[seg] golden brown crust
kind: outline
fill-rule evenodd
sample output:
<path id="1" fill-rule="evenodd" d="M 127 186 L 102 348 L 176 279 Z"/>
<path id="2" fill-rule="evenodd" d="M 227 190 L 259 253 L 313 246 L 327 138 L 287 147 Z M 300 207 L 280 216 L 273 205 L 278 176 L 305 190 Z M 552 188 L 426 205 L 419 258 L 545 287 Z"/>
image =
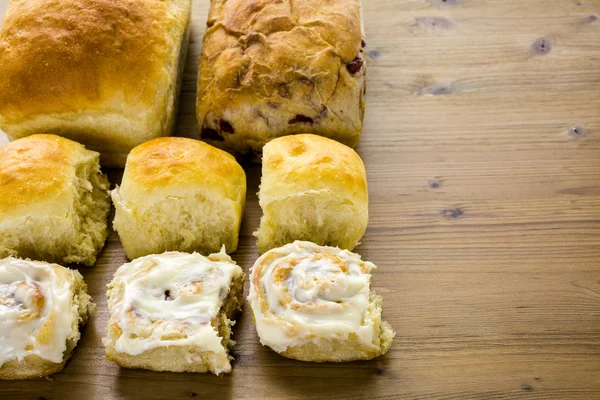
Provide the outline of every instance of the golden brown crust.
<path id="1" fill-rule="evenodd" d="M 125 152 L 148 138 L 169 134 L 174 105 L 179 53 L 190 12 L 190 0 L 12 0 L 8 8 L 0 36 L 0 124 L 12 139 L 38 132 L 50 132 L 70 137 L 104 153 Z"/>
<path id="2" fill-rule="evenodd" d="M 5 213 L 36 201 L 59 196 L 67 189 L 67 182 L 72 179 L 72 170 L 69 162 L 65 162 L 75 154 L 73 151 L 82 146 L 72 141 L 52 135 L 35 135 L 26 140 L 18 140 L 0 148 L 0 184 L 3 194 L 0 198 L 0 213 Z M 39 160 L 46 160 L 42 164 Z"/>
<path id="3" fill-rule="evenodd" d="M 0 230 L 0 257 L 15 256 L 51 262 L 94 264 L 108 234 L 106 221 L 110 208 L 107 191 L 109 187 L 108 179 L 100 172 L 98 152 L 87 150 L 82 144 L 54 135 L 42 134 L 29 136 L 15 141 L 0 148 Z"/>
<path id="4" fill-rule="evenodd" d="M 131 90 L 124 100 L 128 102 L 149 104 L 153 99 L 145 82 L 153 80 L 162 72 L 157 57 L 166 51 L 166 41 L 158 32 L 161 26 L 152 22 L 166 14 L 168 3 L 158 1 L 150 8 L 147 1 L 76 0 L 14 0 L 10 3 L 0 39 L 2 58 L 2 73 L 0 79 L 0 109 L 7 119 L 22 118 L 43 108 L 45 112 L 63 112 L 71 110 L 71 105 L 57 100 L 70 97 L 73 103 L 83 102 L 91 106 L 99 107 L 107 96 L 113 95 L 122 82 L 127 82 Z M 138 62 L 145 57 L 149 58 L 143 63 Z"/>
<path id="5" fill-rule="evenodd" d="M 328 190 L 336 194 L 345 196 L 354 203 L 361 206 L 368 202 L 368 194 L 365 167 L 359 155 L 352 149 L 335 141 L 322 137 L 310 134 L 300 134 L 278 138 L 270 142 L 265 146 L 264 151 L 260 197 L 261 206 L 265 206 L 268 202 L 281 199 L 291 195 L 309 191 Z"/>
<path id="6" fill-rule="evenodd" d="M 267 0 L 212 0 L 207 31 L 204 38 L 198 83 L 197 117 L 202 138 L 210 143 L 239 155 L 246 153 L 259 154 L 263 145 L 272 138 L 294 133 L 308 132 L 330 137 L 353 147 L 358 143 L 364 111 L 365 66 L 361 48 L 362 39 L 359 0 L 306 0 L 302 1 L 290 0 L 273 1 Z"/>
<path id="7" fill-rule="evenodd" d="M 123 198 L 132 200 L 141 195 L 149 195 L 174 188 L 191 187 L 195 190 L 199 188 L 205 188 L 211 191 L 221 192 L 223 197 L 236 201 L 245 200 L 246 179 L 244 171 L 232 155 L 198 140 L 178 137 L 167 137 L 154 139 L 138 146 L 129 154 L 121 188 L 121 194 Z"/>
<path id="8" fill-rule="evenodd" d="M 356 246 L 366 230 L 368 222 L 368 194 L 365 168 L 362 161 L 356 152 L 347 146 L 327 138 L 310 134 L 300 134 L 281 137 L 270 141 L 264 148 L 261 184 L 259 194 L 259 203 L 263 213 L 259 229 L 255 234 L 258 239 L 257 245 L 261 253 L 297 240 L 311 241 L 320 245 L 329 245 L 351 250 Z"/>
<path id="9" fill-rule="evenodd" d="M 40 134 L 12 142 L 0 148 L 0 200 L 0 216 L 4 217 L 36 204 L 51 201 L 70 194 L 69 183 L 75 179 L 75 172 L 74 165 L 82 158 L 90 157 L 92 152 L 86 150 L 84 146 L 76 142 L 53 135 Z"/>
<path id="10" fill-rule="evenodd" d="M 246 195 L 246 179 L 244 171 L 232 155 L 195 139 L 171 137 L 155 139 L 138 146 L 129 154 L 121 186 L 112 191 L 112 195 L 115 211 L 114 228 L 118 233 L 126 253 L 131 260 L 145 255 L 172 251 L 199 252 L 206 255 L 220 250 L 224 244 L 228 253 L 236 251 Z"/>

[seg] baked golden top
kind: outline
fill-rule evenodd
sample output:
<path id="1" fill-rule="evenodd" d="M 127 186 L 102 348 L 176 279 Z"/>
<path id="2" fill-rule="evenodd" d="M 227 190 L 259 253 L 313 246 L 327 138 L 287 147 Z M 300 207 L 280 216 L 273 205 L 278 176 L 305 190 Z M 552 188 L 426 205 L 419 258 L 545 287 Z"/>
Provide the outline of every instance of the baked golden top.
<path id="1" fill-rule="evenodd" d="M 208 20 L 209 28 L 218 20 L 220 27 L 233 36 L 237 33 L 255 32 L 257 36 L 264 36 L 266 40 L 271 35 L 283 34 L 284 39 L 290 36 L 294 30 L 305 31 L 309 28 L 317 34 L 322 41 L 327 43 L 327 48 L 345 62 L 349 62 L 357 56 L 360 49 L 362 36 L 360 24 L 360 3 L 355 0 L 304 0 L 300 1 L 288 0 L 275 1 L 271 0 L 213 0 Z M 300 59 L 307 55 L 309 48 L 304 49 L 305 54 L 294 54 L 286 53 L 282 47 L 278 56 Z M 294 46 L 293 41 L 285 40 L 280 40 L 283 46 Z M 245 43 L 250 47 L 253 43 Z"/>
<path id="2" fill-rule="evenodd" d="M 359 202 L 368 202 L 368 196 L 365 167 L 361 159 L 353 149 L 333 140 L 312 134 L 299 134 L 277 138 L 267 143 L 263 150 L 263 156 L 262 181 L 260 191 L 260 198 L 261 206 L 267 204 L 272 201 L 284 198 L 292 194 L 311 191 L 328 190 L 336 194 L 350 195 L 351 200 Z"/>
<path id="3" fill-rule="evenodd" d="M 169 32 L 183 31 L 187 18 L 180 18 L 190 0 L 11 0 L 0 36 L 0 114 L 6 124 L 40 112 L 51 113 L 72 112 L 82 108 L 121 112 L 126 109 L 166 108 L 167 97 L 147 82 L 169 81 L 168 62 L 173 46 Z"/>
<path id="4" fill-rule="evenodd" d="M 352 88 L 362 84 L 363 75 L 361 69 L 363 61 L 359 56 L 362 40 L 359 0 L 279 0 L 212 0 L 207 29 L 204 39 L 199 80 L 197 111 L 204 137 L 222 142 L 225 134 L 245 134 L 249 142 L 265 140 L 261 135 L 237 120 L 239 115 L 250 115 L 266 121 L 267 129 L 280 136 L 296 126 L 315 123 L 334 114 L 342 129 L 348 129 L 347 113 L 359 113 L 359 93 L 352 95 Z M 276 113 L 284 117 L 284 123 L 271 114 Z M 357 114 L 355 124 L 363 118 Z M 360 126 L 351 128 L 360 131 Z M 357 139 L 348 140 L 356 144 Z M 215 130 L 222 138 L 216 137 Z"/>
<path id="5" fill-rule="evenodd" d="M 120 192 L 123 200 L 134 199 L 139 206 L 141 201 L 149 206 L 156 201 L 162 200 L 169 195 L 180 196 L 190 193 L 206 192 L 217 193 L 226 198 L 236 201 L 245 199 L 246 178 L 243 170 L 232 155 L 198 140 L 178 137 L 166 137 L 153 139 L 134 148 L 128 156 Z"/>
<path id="6" fill-rule="evenodd" d="M 98 157 L 98 153 L 88 150 L 82 145 L 73 141 L 52 134 L 38 134 L 14 141 L 0 148 L 0 217 L 5 217 L 13 213 L 17 213 L 25 207 L 29 207 L 33 204 L 47 203 L 53 205 L 59 203 L 56 199 L 73 194 L 71 184 L 76 178 L 76 166 L 92 157 Z"/>

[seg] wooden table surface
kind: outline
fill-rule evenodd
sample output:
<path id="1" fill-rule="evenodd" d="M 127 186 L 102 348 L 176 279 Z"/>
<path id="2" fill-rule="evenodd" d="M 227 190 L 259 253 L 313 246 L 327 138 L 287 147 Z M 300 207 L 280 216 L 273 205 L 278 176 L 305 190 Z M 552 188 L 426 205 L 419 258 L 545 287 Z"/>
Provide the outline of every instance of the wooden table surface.
<path id="1" fill-rule="evenodd" d="M 370 195 L 370 226 L 357 252 L 379 266 L 373 277 L 373 288 L 384 297 L 384 316 L 399 333 L 389 353 L 375 361 L 320 365 L 288 360 L 259 345 L 247 306 L 235 327 L 234 372 L 226 376 L 166 373 L 121 369 L 106 360 L 101 342 L 108 317 L 104 290 L 118 266 L 126 261 L 117 236 L 113 232 L 95 268 L 81 268 L 98 308 L 66 369 L 49 380 L 0 383 L 0 398 L 79 399 L 145 398 L 174 400 L 191 398 L 302 399 L 600 399 L 600 0 L 364 0 L 369 70 L 365 129 L 358 149 L 367 167 Z M 209 1 L 195 0 L 192 39 L 185 73 L 178 133 L 194 136 L 195 79 Z M 247 271 L 258 256 L 252 234 L 261 216 L 255 195 L 261 174 L 257 166 L 247 168 L 249 188 L 240 248 L 234 257 Z M 113 184 L 119 180 L 119 171 L 109 171 Z M 0 0 L 0 12 L 4 12 L 8 0 Z"/>

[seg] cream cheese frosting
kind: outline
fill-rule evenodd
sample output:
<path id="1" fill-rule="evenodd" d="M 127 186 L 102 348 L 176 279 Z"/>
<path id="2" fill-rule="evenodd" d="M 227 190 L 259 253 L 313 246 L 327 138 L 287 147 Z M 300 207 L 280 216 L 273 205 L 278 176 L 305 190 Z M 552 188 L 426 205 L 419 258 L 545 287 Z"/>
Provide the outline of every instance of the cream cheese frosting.
<path id="1" fill-rule="evenodd" d="M 262 344 L 270 347 L 277 352 L 284 352 L 288 347 L 297 346 L 329 338 L 347 338 L 350 333 L 356 334 L 365 345 L 376 347 L 373 343 L 375 331 L 372 320 L 365 318 L 369 305 L 370 281 L 370 271 L 375 268 L 374 264 L 361 260 L 359 255 L 339 248 L 320 246 L 310 242 L 297 241 L 280 248 L 271 250 L 259 258 L 251 269 L 251 286 L 248 298 L 255 318 L 257 332 Z"/>
<path id="2" fill-rule="evenodd" d="M 105 341 L 106 345 L 113 346 L 117 352 L 136 355 L 161 346 L 193 346 L 202 352 L 212 352 L 218 358 L 227 357 L 218 333 L 211 324 L 212 319 L 218 314 L 223 302 L 227 296 L 232 280 L 243 274 L 242 269 L 232 261 L 223 249 L 220 253 L 205 257 L 197 253 L 168 252 L 158 255 L 151 255 L 139 258 L 120 267 L 115 274 L 114 280 L 109 284 L 110 324 L 116 324 L 122 333 L 114 343 L 109 343 L 111 337 Z"/>
<path id="3" fill-rule="evenodd" d="M 56 363 L 61 363 L 67 347 L 67 339 L 72 335 L 77 313 L 72 312 L 73 303 L 72 280 L 67 279 L 64 272 L 80 275 L 77 271 L 69 270 L 59 265 L 42 262 L 29 261 L 8 257 L 0 261 L 0 365 L 16 359 L 21 360 L 30 355 L 35 355 L 43 359 Z"/>

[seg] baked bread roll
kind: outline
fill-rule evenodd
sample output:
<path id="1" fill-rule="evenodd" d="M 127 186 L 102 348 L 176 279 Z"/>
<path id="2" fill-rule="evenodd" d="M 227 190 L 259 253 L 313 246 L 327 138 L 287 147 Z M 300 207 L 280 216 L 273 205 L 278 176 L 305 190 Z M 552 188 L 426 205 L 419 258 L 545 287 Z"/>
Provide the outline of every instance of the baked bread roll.
<path id="1" fill-rule="evenodd" d="M 31 136 L 12 142 L 0 148 L 0 257 L 15 256 L 59 263 L 80 263 L 90 266 L 94 264 L 108 234 L 107 220 L 110 204 L 108 197 L 109 183 L 99 168 L 99 154 L 85 149 L 83 145 L 58 136 L 45 134 Z"/>
<path id="2" fill-rule="evenodd" d="M 199 252 L 206 255 L 219 250 L 223 244 L 229 254 L 237 249 L 239 230 L 243 213 L 246 191 L 246 180 L 244 171 L 232 156 L 205 143 L 193 139 L 172 137 L 155 139 L 135 148 L 129 155 L 121 185 L 111 192 L 116 211 L 113 226 L 119 235 L 127 256 L 131 259 L 146 255 L 172 251 Z"/>
<path id="3" fill-rule="evenodd" d="M 382 298 L 370 290 L 370 272 L 377 267 L 370 262 L 362 261 L 359 255 L 332 247 L 322 247 L 310 242 L 297 241 L 283 247 L 271 250 L 260 257 L 251 269 L 250 293 L 248 297 L 251 307 L 258 335 L 262 344 L 269 347 L 283 356 L 304 361 L 323 362 L 339 362 L 370 359 L 386 353 L 391 345 L 395 333 L 388 323 L 383 321 L 381 314 Z"/>
<path id="4" fill-rule="evenodd" d="M 330 245 L 352 250 L 359 242 L 367 227 L 368 221 L 368 195 L 365 169 L 362 160 L 351 148 L 326 138 L 308 134 L 302 134 L 278 138 L 268 143 L 264 149 L 261 186 L 258 195 L 263 214 L 259 228 L 255 235 L 258 239 L 258 248 L 261 253 L 273 248 L 298 240 L 307 240 L 322 245 Z"/>
<path id="5" fill-rule="evenodd" d="M 288 134 L 312 133 L 329 137 L 352 147 L 357 145 L 361 131 L 365 105 L 364 101 L 366 64 L 362 52 L 361 8 L 359 0 L 320 0 L 286 1 L 212 0 L 204 39 L 198 79 L 197 118 L 202 139 L 238 156 L 248 155 L 260 161 L 261 148 L 270 139 Z"/>
<path id="6" fill-rule="evenodd" d="M 154 137 L 170 135 L 173 131 L 178 95 L 189 35 L 189 23 L 192 0 L 12 0 L 8 6 L 0 36 L 0 126 L 12 140 L 39 132 L 58 134 L 84 144 L 90 149 L 100 152 L 102 164 L 108 166 L 123 166 L 126 156 L 133 147 Z"/>
<path id="7" fill-rule="evenodd" d="M 87 287 L 80 273 L 55 264 L 24 260 L 9 257 L 0 260 L 0 379 L 16 380 L 47 376 L 62 370 L 80 338 L 79 326 L 87 323 L 88 313 L 95 307 L 86 291 Z"/>
<path id="8" fill-rule="evenodd" d="M 229 350 L 235 343 L 231 338 L 231 329 L 235 322 L 231 320 L 234 313 L 241 309 L 244 275 L 241 268 L 223 251 L 206 257 L 195 253 L 191 254 L 172 252 L 142 257 L 120 267 L 108 287 L 109 320 L 107 337 L 104 341 L 107 358 L 123 367 L 148 369 L 158 371 L 227 373 L 231 371 Z"/>

